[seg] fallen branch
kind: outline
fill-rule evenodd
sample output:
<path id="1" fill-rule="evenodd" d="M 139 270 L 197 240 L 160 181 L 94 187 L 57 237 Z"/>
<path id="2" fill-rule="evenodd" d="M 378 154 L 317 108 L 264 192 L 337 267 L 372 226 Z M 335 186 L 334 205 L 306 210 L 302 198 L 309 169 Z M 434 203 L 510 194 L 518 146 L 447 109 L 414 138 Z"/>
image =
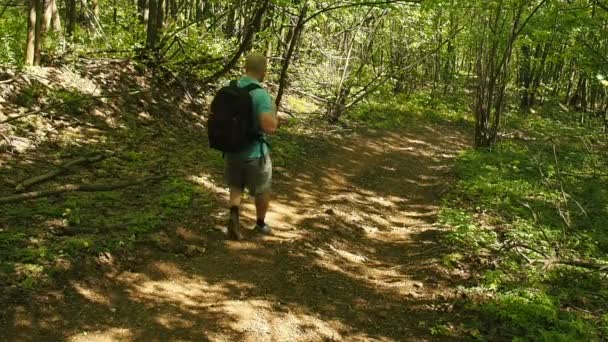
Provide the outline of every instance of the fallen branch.
<path id="1" fill-rule="evenodd" d="M 568 197 L 564 189 L 561 174 L 561 170 L 557 153 L 557 148 L 554 142 L 552 140 L 552 146 L 555 163 L 557 180 L 559 184 L 563 202 L 565 207 L 565 213 L 558 204 L 556 207 L 560 216 L 568 229 L 571 229 L 571 218 L 570 213 L 568 209 Z"/>
<path id="2" fill-rule="evenodd" d="M 608 264 L 600 264 L 589 262 L 582 261 L 578 260 L 573 260 L 551 259 L 542 259 L 538 260 L 534 260 L 534 263 L 541 263 L 545 265 L 545 267 L 549 267 L 553 265 L 562 265 L 578 267 L 596 271 L 604 272 L 608 272 Z"/>
<path id="3" fill-rule="evenodd" d="M 56 235 L 63 236 L 71 236 L 83 234 L 95 234 L 97 233 L 99 229 L 94 228 L 90 227 L 74 227 L 66 226 L 68 227 L 63 227 L 52 230 L 51 232 Z"/>
<path id="4" fill-rule="evenodd" d="M 280 116 L 280 114 L 285 114 L 291 116 L 293 118 L 297 118 L 297 116 L 293 113 L 291 111 L 285 110 L 284 109 L 279 111 L 278 110 L 277 115 Z"/>
<path id="5" fill-rule="evenodd" d="M 443 245 L 438 245 L 440 246 L 435 246 L 415 254 L 408 255 L 408 258 L 419 256 L 426 254 L 430 252 L 433 252 L 437 250 L 447 248 L 447 247 Z"/>
<path id="6" fill-rule="evenodd" d="M 162 175 L 160 176 L 152 176 L 137 180 L 126 181 L 118 183 L 108 184 L 68 184 L 51 189 L 18 194 L 4 197 L 0 197 L 0 204 L 8 203 L 48 196 L 68 192 L 86 192 L 109 191 L 128 187 L 150 182 L 158 181 L 163 179 L 167 176 Z"/>
<path id="7" fill-rule="evenodd" d="M 142 90 L 138 91 L 135 91 L 124 93 L 111 94 L 98 96 L 84 97 L 63 102 L 54 104 L 37 110 L 28 112 L 18 116 L 10 117 L 0 122 L 0 124 L 3 124 L 29 116 L 43 112 L 55 108 L 63 106 L 70 104 L 88 100 L 100 99 L 105 98 L 112 98 L 139 94 L 145 92 Z"/>
<path id="8" fill-rule="evenodd" d="M 0 81 L 0 85 L 1 84 L 9 83 L 15 80 L 17 78 L 15 77 L 13 78 L 12 78 Z"/>
<path id="9" fill-rule="evenodd" d="M 498 133 L 498 137 L 501 139 L 519 140 L 527 142 L 533 141 L 537 141 L 537 139 L 533 137 L 528 137 L 523 135 L 523 134 L 516 132 L 512 133 Z"/>
<path id="10" fill-rule="evenodd" d="M 33 177 L 23 181 L 16 186 L 15 189 L 17 192 L 21 192 L 31 186 L 48 180 L 56 177 L 66 172 L 71 168 L 78 165 L 83 164 L 88 164 L 96 162 L 104 159 L 107 156 L 102 154 L 99 154 L 88 157 L 79 158 L 63 164 L 56 169 L 41 175 Z"/>

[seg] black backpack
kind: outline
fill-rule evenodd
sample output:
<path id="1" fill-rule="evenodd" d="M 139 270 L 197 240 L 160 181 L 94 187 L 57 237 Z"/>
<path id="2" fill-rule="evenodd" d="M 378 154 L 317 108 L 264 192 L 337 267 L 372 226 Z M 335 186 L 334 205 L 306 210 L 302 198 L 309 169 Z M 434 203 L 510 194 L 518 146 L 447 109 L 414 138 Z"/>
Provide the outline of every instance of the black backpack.
<path id="1" fill-rule="evenodd" d="M 261 87 L 254 83 L 242 88 L 238 86 L 237 81 L 232 81 L 229 85 L 220 89 L 213 100 L 211 106 L 211 113 L 208 120 L 208 135 L 210 147 L 226 153 L 232 153 L 239 152 L 250 146 L 253 142 L 262 138 L 254 123 L 253 103 L 250 92 Z"/>

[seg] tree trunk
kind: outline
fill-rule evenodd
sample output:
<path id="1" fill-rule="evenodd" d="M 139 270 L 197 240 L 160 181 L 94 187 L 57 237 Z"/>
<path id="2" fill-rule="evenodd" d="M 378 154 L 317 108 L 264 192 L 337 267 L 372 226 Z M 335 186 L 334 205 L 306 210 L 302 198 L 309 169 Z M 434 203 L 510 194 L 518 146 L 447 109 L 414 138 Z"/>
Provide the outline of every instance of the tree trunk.
<path id="1" fill-rule="evenodd" d="M 195 19 L 199 23 L 199 27 L 202 23 L 201 23 L 204 17 L 205 7 L 205 1 L 203 0 L 197 0 L 196 5 L 196 15 Z"/>
<path id="2" fill-rule="evenodd" d="M 66 4 L 67 26 L 67 35 L 72 38 L 74 30 L 76 22 L 76 0 L 66 0 Z"/>
<path id="3" fill-rule="evenodd" d="M 304 20 L 306 16 L 308 9 L 308 5 L 306 1 L 303 6 L 299 16 L 291 38 L 290 44 L 283 62 L 280 77 L 279 83 L 279 87 L 275 103 L 277 110 L 279 109 L 282 99 L 286 85 L 287 79 L 287 74 L 290 62 L 294 51 L 299 39 L 298 39 L 304 27 Z"/>
<path id="4" fill-rule="evenodd" d="M 61 31 L 61 22 L 60 17 L 58 11 L 57 4 L 56 0 L 44 0 L 44 14 L 42 26 L 42 31 L 46 32 L 51 30 L 57 32 Z"/>
<path id="5" fill-rule="evenodd" d="M 146 0 L 137 0 L 138 16 L 140 23 L 144 23 L 144 18 L 147 10 L 147 5 Z M 145 22 L 146 26 L 147 24 L 147 22 Z"/>
<path id="6" fill-rule="evenodd" d="M 236 12 L 235 5 L 232 0 L 228 5 L 230 7 L 226 22 L 225 28 L 224 29 L 224 33 L 227 38 L 231 38 L 235 36 Z"/>
<path id="7" fill-rule="evenodd" d="M 541 58 L 536 67 L 534 73 L 529 96 L 529 103 L 528 105 L 530 109 L 537 103 L 537 99 L 540 86 L 542 80 L 544 76 L 546 67 L 546 63 L 549 51 L 551 47 L 551 43 L 545 43 L 542 49 L 542 54 Z"/>
<path id="8" fill-rule="evenodd" d="M 156 44 L 157 36 L 157 25 L 158 21 L 157 20 L 158 12 L 157 14 L 158 5 L 157 0 L 147 0 L 148 7 L 147 30 L 146 47 L 148 50 L 152 50 Z M 146 20 L 146 18 L 143 19 Z"/>
<path id="9" fill-rule="evenodd" d="M 519 79 L 520 81 L 520 86 L 522 90 L 520 105 L 520 110 L 523 112 L 528 112 L 530 108 L 529 107 L 529 90 L 531 82 L 531 62 L 530 45 L 523 45 L 521 48 L 521 62 Z"/>
<path id="10" fill-rule="evenodd" d="M 52 9 L 54 0 L 42 0 L 44 5 L 43 14 L 42 31 L 45 32 L 49 31 L 51 27 L 52 15 Z"/>
<path id="11" fill-rule="evenodd" d="M 27 65 L 34 65 L 35 45 L 35 38 L 36 16 L 36 5 L 38 0 L 29 0 L 28 21 L 28 31 L 26 44 L 25 63 Z"/>
<path id="12" fill-rule="evenodd" d="M 147 27 L 148 27 L 150 15 L 150 11 L 151 3 L 149 3 L 153 0 L 143 0 L 144 7 L 143 8 L 142 18 L 143 24 Z"/>
<path id="13" fill-rule="evenodd" d="M 53 3 L 52 8 L 52 27 L 53 31 L 58 32 L 62 31 L 61 30 L 61 20 L 56 0 L 52 0 Z"/>
<path id="14" fill-rule="evenodd" d="M 42 34 L 43 4 L 44 0 L 36 0 L 36 8 L 35 29 L 35 33 L 34 56 L 34 65 L 39 66 L 41 62 L 41 56 Z"/>
<path id="15" fill-rule="evenodd" d="M 157 0 L 157 4 L 156 27 L 156 35 L 158 38 L 159 32 L 160 29 L 161 31 L 164 27 L 165 15 L 165 4 L 169 3 L 170 0 Z"/>
<path id="16" fill-rule="evenodd" d="M 171 18 L 175 21 L 177 20 L 178 16 L 178 5 L 176 1 L 177 0 L 170 0 L 169 2 L 171 5 Z"/>
<path id="17" fill-rule="evenodd" d="M 99 11 L 100 13 L 99 6 L 99 0 L 92 0 L 92 10 L 91 8 L 94 18 L 99 18 Z"/>

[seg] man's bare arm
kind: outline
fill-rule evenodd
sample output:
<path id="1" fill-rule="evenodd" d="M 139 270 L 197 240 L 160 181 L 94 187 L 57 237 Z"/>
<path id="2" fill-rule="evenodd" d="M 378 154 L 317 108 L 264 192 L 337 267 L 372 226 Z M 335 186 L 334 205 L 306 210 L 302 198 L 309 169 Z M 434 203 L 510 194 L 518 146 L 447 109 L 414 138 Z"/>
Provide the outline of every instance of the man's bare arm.
<path id="1" fill-rule="evenodd" d="M 268 134 L 272 134 L 276 131 L 278 124 L 278 119 L 275 114 L 270 112 L 265 112 L 267 113 L 262 113 L 260 116 L 260 124 L 261 128 L 264 132 Z"/>

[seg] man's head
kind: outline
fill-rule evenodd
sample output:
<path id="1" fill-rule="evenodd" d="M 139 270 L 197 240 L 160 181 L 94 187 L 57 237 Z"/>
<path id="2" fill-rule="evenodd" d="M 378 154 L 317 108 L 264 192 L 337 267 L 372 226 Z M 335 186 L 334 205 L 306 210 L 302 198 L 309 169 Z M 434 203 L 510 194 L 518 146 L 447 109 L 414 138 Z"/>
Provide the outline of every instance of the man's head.
<path id="1" fill-rule="evenodd" d="M 260 54 L 254 53 L 246 57 L 245 66 L 245 70 L 248 75 L 256 79 L 261 82 L 263 81 L 266 75 L 267 65 L 266 57 Z"/>

